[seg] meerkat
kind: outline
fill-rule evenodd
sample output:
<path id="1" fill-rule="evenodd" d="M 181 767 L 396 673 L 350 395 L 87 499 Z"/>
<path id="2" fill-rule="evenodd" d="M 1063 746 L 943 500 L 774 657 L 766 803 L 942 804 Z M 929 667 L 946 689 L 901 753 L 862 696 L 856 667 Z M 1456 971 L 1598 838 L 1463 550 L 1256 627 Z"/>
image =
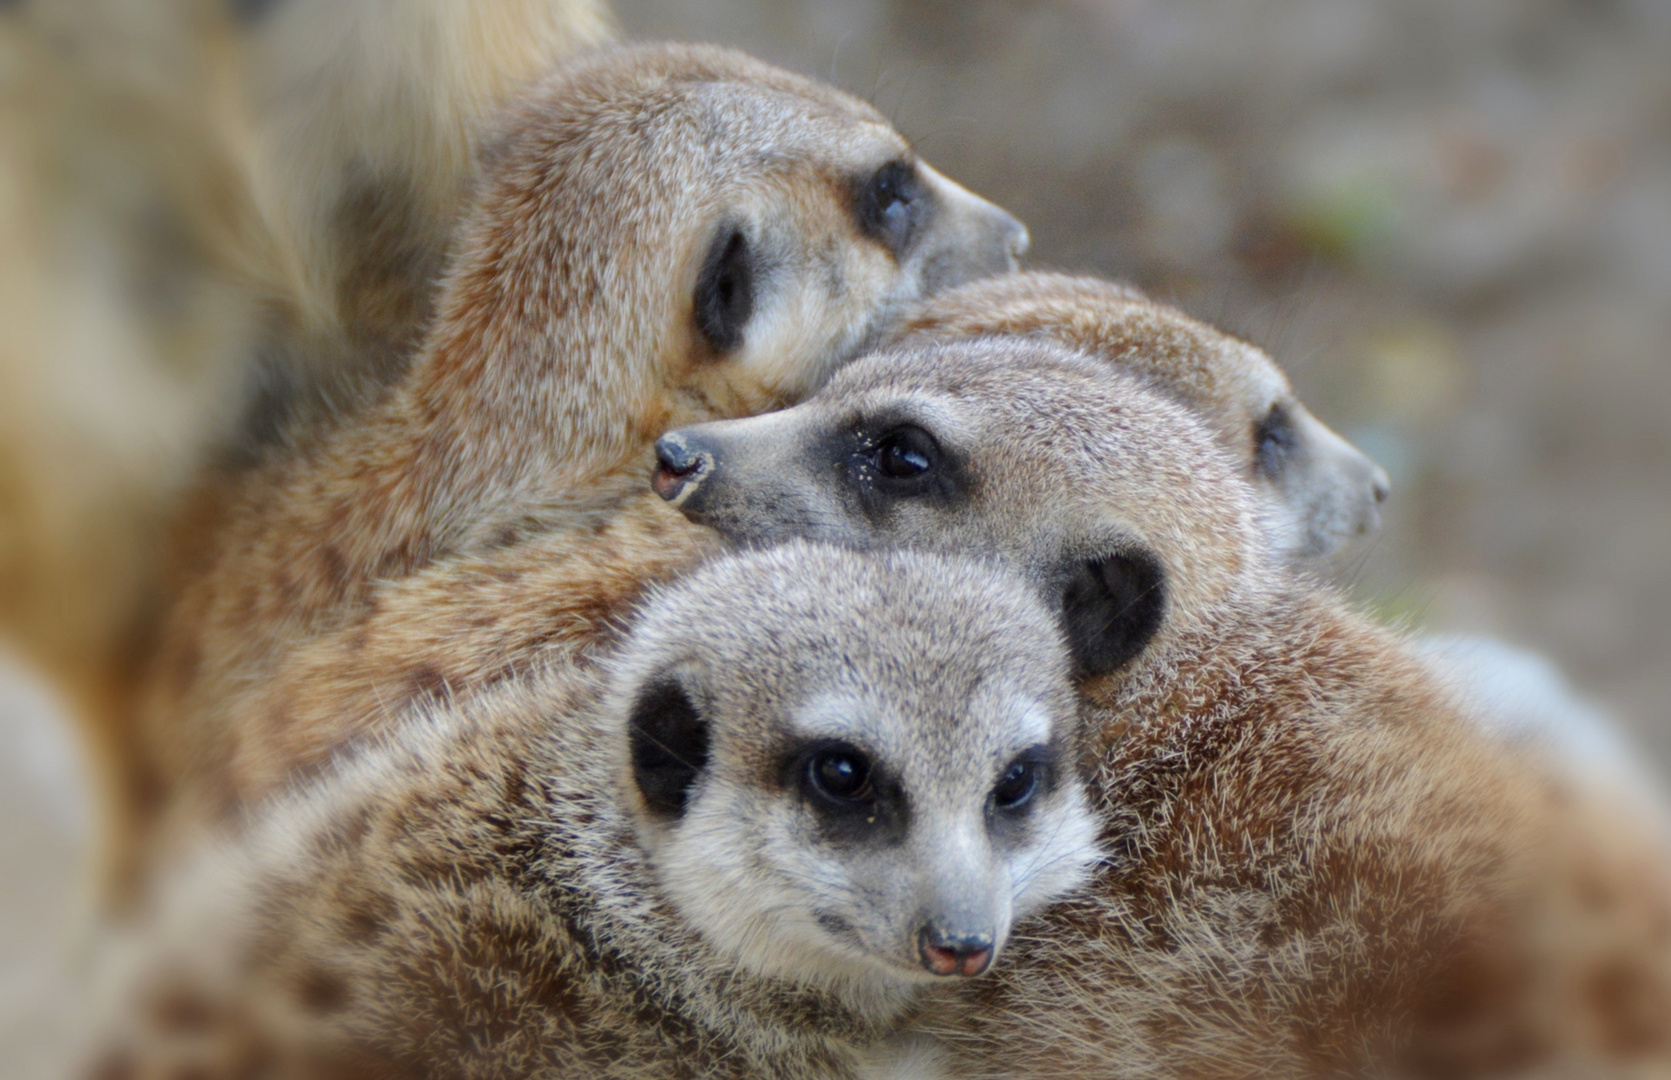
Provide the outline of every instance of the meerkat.
<path id="1" fill-rule="evenodd" d="M 562 69 L 517 106 L 497 144 L 484 153 L 484 174 L 441 291 L 435 322 L 409 373 L 378 407 L 239 482 L 199 527 L 212 537 L 189 566 L 147 686 L 146 733 L 165 789 L 190 781 L 195 801 L 230 809 L 242 798 L 235 761 L 268 773 L 263 728 L 240 726 L 240 702 L 296 644 L 351 623 L 374 607 L 374 584 L 402 579 L 442 559 L 479 557 L 535 536 L 602 529 L 641 489 L 655 436 L 680 420 L 755 413 L 806 394 L 835 366 L 881 336 L 910 304 L 971 277 L 1012 268 L 1027 239 L 1018 221 L 921 164 L 891 125 L 858 99 L 724 48 L 651 44 L 591 54 Z"/>
<path id="2" fill-rule="evenodd" d="M 902 328 L 898 340 L 937 340 L 988 335 L 1037 336 L 1055 340 L 1143 376 L 1196 411 L 1232 454 L 1246 463 L 1245 473 L 1266 506 L 1265 529 L 1285 558 L 1303 563 L 1331 556 L 1353 537 L 1371 533 L 1379 524 L 1378 508 L 1390 491 L 1385 472 L 1317 420 L 1295 399 L 1287 378 L 1262 350 L 1219 332 L 1118 283 L 1046 272 L 1030 272 L 980 280 L 930 299 Z M 1566 763 L 1570 782 L 1598 790 L 1609 784 L 1644 792 L 1647 805 L 1657 801 L 1656 780 L 1631 761 L 1610 718 L 1576 701 L 1548 662 L 1495 641 L 1416 637 L 1410 645 L 1435 663 L 1438 676 L 1468 701 L 1470 713 L 1507 742 Z"/>
<path id="3" fill-rule="evenodd" d="M 246 787 L 261 792 L 282 782 L 287 771 L 315 760 L 347 732 L 365 732 L 413 698 L 485 685 L 551 649 L 579 639 L 645 580 L 688 559 L 694 539 L 656 521 L 653 506 L 643 506 L 612 524 L 606 538 L 577 553 L 572 543 L 530 545 L 512 558 L 465 560 L 414 577 L 382 593 L 374 616 L 305 645 L 264 685 L 253 708 L 284 746 L 263 777 L 244 769 Z M 1143 375 L 1197 412 L 1236 457 L 1265 504 L 1267 533 L 1276 532 L 1286 557 L 1328 554 L 1353 533 L 1373 529 L 1386 486 L 1385 473 L 1314 419 L 1295 399 L 1282 372 L 1261 352 L 1116 283 L 1047 273 L 1020 273 L 983 278 L 928 299 L 894 337 L 909 341 L 1028 332 L 1082 347 L 1098 358 Z M 625 564 L 638 570 L 622 578 L 608 567 L 624 547 L 638 550 Z M 473 625 L 460 626 L 465 611 Z"/>
<path id="4" fill-rule="evenodd" d="M 1094 858 L 1094 826 L 1068 756 L 1077 707 L 1060 623 L 1025 583 L 989 561 L 913 552 L 864 553 L 801 542 L 713 559 L 643 602 L 619 647 L 596 663 L 556 665 L 455 708 L 409 718 L 393 736 L 264 814 L 265 825 L 205 858 L 201 874 L 178 883 L 179 907 L 117 977 L 117 1021 L 101 1047 L 96 1075 L 242 1076 L 257 1061 L 273 1076 L 854 1076 L 871 1067 L 934 989 L 1002 966 L 1013 924 L 1076 885 Z"/>
<path id="5" fill-rule="evenodd" d="M 993 979 L 938 1007 L 920 1026 L 949 1050 L 948 1075 L 1169 1077 L 1330 1076 L 1656 1075 L 1671 1065 L 1671 856 L 1662 834 L 1557 770 L 1480 729 L 1414 648 L 1287 568 L 1263 537 L 1259 501 L 1240 467 L 1196 417 L 1134 376 L 1040 338 L 992 338 L 889 350 L 849 365 L 808 402 L 774 415 L 679 429 L 662 438 L 655 488 L 691 516 L 742 542 L 809 536 L 846 545 L 989 551 L 1014 562 L 1063 612 L 1083 678 L 1079 760 L 1100 816 L 1105 861 L 1092 884 L 1018 930 L 1010 959 Z M 1133 599 L 1120 610 L 1123 648 L 1107 650 L 1107 622 L 1073 617 L 1089 578 Z"/>
<path id="6" fill-rule="evenodd" d="M 1386 471 L 1317 419 L 1298 401 L 1286 376 L 1263 350 L 1219 331 L 1120 283 L 1049 272 L 1028 272 L 976 281 L 931 299 L 902 327 L 898 340 L 929 340 L 996 335 L 1038 336 L 1061 342 L 1120 368 L 1141 374 L 1198 412 L 1233 455 L 1245 463 L 1245 474 L 1268 508 L 1266 530 L 1286 558 L 1313 561 L 1333 554 L 1349 541 L 1379 527 L 1379 507 L 1390 493 Z"/>

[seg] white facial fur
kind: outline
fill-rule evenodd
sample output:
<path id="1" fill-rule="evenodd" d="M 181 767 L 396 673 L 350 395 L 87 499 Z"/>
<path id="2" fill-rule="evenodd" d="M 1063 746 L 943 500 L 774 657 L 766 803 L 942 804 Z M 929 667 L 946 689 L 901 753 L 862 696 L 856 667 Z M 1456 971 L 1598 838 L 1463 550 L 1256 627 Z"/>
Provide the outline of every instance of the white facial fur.
<path id="1" fill-rule="evenodd" d="M 669 900 L 706 941 L 749 971 L 862 996 L 891 995 L 932 980 L 925 941 L 986 942 L 961 973 L 974 975 L 1000 957 L 1012 923 L 1079 883 L 1094 855 L 1095 825 L 1065 751 L 1075 711 L 1059 629 L 1027 587 L 993 565 L 914 553 L 867 554 L 796 543 L 752 558 L 747 583 L 727 583 L 725 596 L 701 598 L 700 617 L 717 625 L 714 637 L 693 642 L 694 606 L 650 614 L 635 636 L 617 698 L 630 715 L 643 686 L 677 680 L 706 725 L 708 745 L 681 812 L 658 814 L 637 792 L 641 837 Z M 833 804 L 807 777 L 819 755 L 853 753 L 868 760 L 874 796 L 869 803 Z M 1042 778 L 1025 804 L 1006 810 L 993 795 L 1020 758 Z M 671 665 L 654 654 L 663 649 L 680 654 Z"/>

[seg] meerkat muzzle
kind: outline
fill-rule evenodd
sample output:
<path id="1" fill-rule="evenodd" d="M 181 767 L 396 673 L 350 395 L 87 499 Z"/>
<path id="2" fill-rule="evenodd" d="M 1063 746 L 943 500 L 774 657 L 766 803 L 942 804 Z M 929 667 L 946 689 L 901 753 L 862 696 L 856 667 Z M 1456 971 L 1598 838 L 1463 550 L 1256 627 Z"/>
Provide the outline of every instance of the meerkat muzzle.
<path id="1" fill-rule="evenodd" d="M 651 478 L 651 486 L 655 493 L 675 507 L 681 506 L 713 469 L 714 461 L 713 455 L 692 445 L 679 433 L 675 432 L 662 436 L 656 444 L 657 463 Z"/>

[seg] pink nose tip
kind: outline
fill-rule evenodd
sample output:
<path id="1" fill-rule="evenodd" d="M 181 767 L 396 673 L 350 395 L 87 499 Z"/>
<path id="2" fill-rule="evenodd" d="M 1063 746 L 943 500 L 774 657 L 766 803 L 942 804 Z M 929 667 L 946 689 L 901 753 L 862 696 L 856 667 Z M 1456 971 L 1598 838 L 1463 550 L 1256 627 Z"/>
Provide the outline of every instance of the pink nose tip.
<path id="1" fill-rule="evenodd" d="M 944 976 L 958 975 L 972 977 L 981 974 L 990 962 L 991 950 L 983 949 L 961 955 L 955 950 L 930 946 L 923 950 L 924 965 L 934 974 Z"/>
<path id="2" fill-rule="evenodd" d="M 985 971 L 991 962 L 993 950 L 991 937 L 986 935 L 974 935 L 963 937 L 941 934 L 924 928 L 919 937 L 919 945 L 923 966 L 931 973 L 940 976 L 974 977 Z"/>

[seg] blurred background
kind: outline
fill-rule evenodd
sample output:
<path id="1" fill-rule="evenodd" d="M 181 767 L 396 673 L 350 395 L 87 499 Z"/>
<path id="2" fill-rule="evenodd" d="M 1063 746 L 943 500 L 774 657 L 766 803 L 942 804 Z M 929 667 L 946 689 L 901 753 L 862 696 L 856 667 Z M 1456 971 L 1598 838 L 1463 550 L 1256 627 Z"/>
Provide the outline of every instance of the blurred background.
<path id="1" fill-rule="evenodd" d="M 1120 277 L 1270 350 L 1317 414 L 1384 464 L 1395 482 L 1381 534 L 1332 568 L 1367 606 L 1431 632 L 1485 634 L 1548 657 L 1584 697 L 1616 717 L 1651 764 L 1671 767 L 1671 209 L 1671 0 L 614 0 L 626 35 L 724 42 L 845 87 L 879 104 L 937 168 L 1017 213 L 1032 229 L 1031 263 Z M 31 1048 L 49 1043 L 58 925 L 90 836 L 83 773 L 52 701 L 14 658 L 0 656 L 0 1075 L 30 1075 Z M 0 86 L 10 110 L 30 107 L 15 77 L 19 58 L 0 51 Z"/>

